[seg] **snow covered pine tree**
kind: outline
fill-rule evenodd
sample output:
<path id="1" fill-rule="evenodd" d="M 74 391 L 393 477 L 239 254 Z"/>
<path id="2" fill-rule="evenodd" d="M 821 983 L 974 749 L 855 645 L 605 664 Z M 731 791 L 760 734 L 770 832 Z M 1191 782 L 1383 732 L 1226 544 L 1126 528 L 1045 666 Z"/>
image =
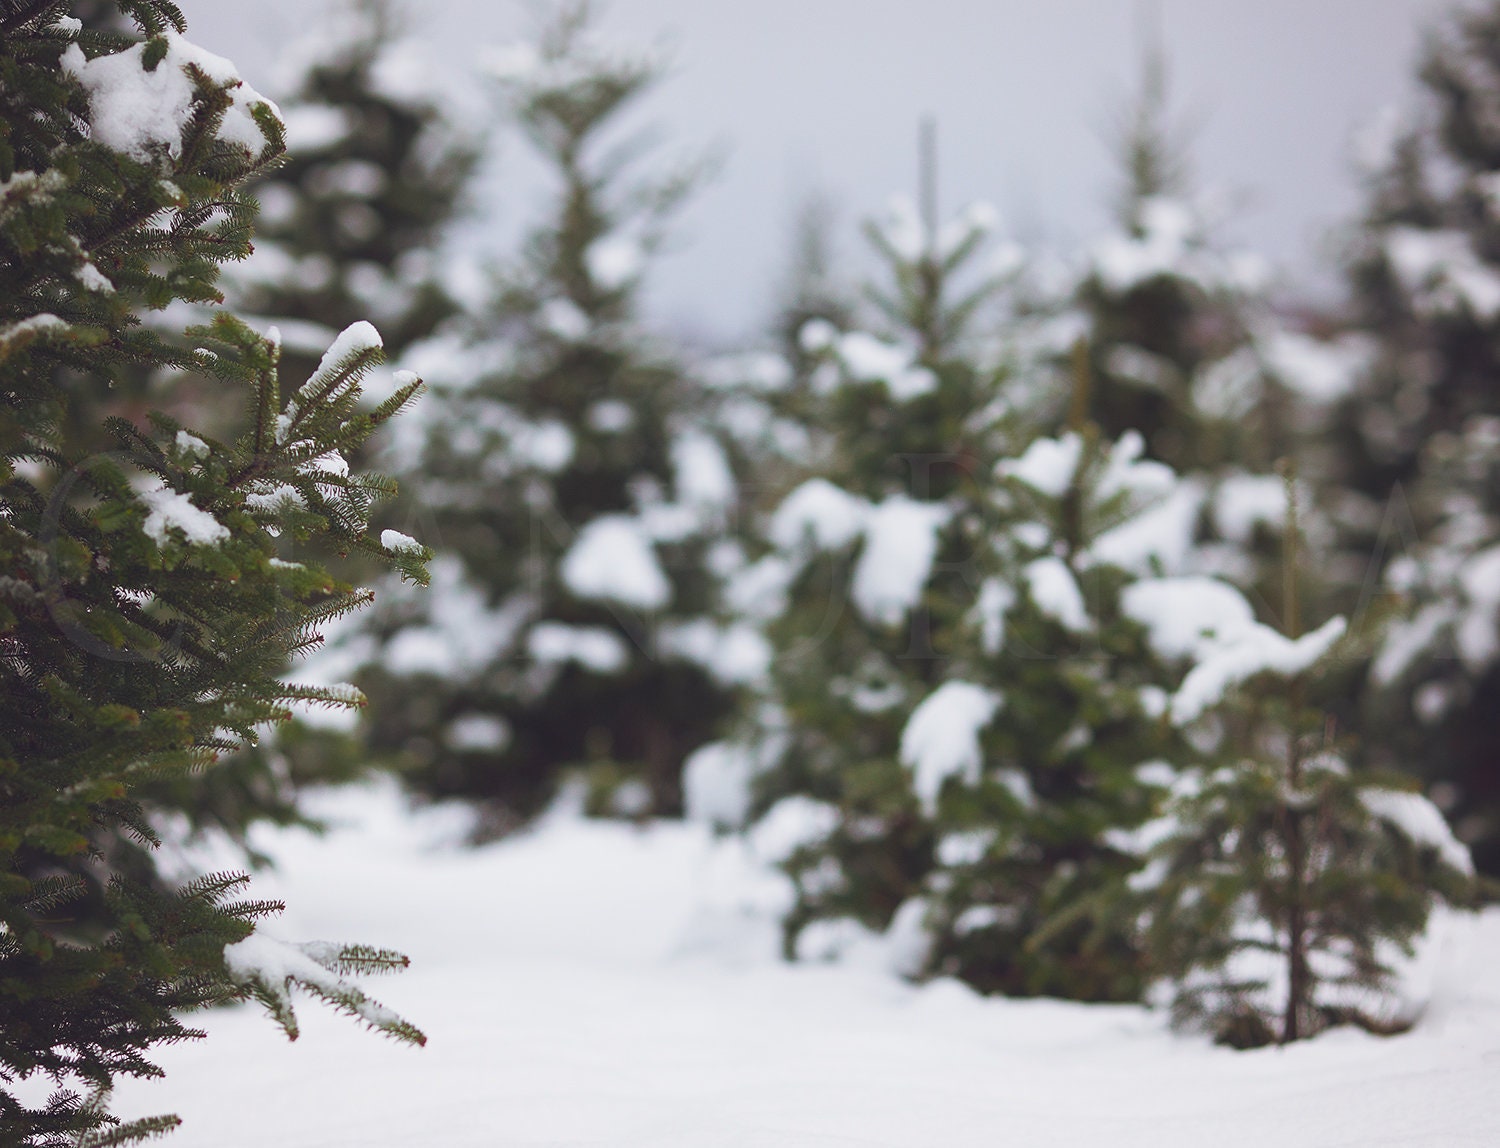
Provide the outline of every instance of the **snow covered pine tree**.
<path id="1" fill-rule="evenodd" d="M 1332 1025 L 1352 1023 L 1376 1032 L 1399 1032 L 1412 1022 L 1390 995 L 1396 983 L 1391 959 L 1423 932 L 1435 903 L 1468 903 L 1474 892 L 1472 860 L 1434 805 L 1412 789 L 1411 779 L 1352 766 L 1320 704 L 1323 673 L 1346 626 L 1342 616 L 1301 634 L 1298 501 L 1288 472 L 1283 633 L 1255 621 L 1249 605 L 1229 584 L 1208 578 L 1147 579 L 1126 591 L 1125 610 L 1146 627 L 1158 652 L 1189 667 L 1169 701 L 1169 721 L 1188 733 L 1199 763 L 1161 778 L 1173 791 L 1162 818 L 1119 840 L 1148 861 L 1129 881 L 1141 907 L 1145 940 L 1154 972 L 1171 980 L 1175 1020 L 1211 1031 L 1220 1042 L 1243 1048 L 1307 1038 Z"/>
<path id="2" fill-rule="evenodd" d="M 1483 872 L 1500 876 L 1500 644 L 1500 487 L 1495 483 L 1494 460 L 1500 433 L 1500 138 L 1500 4 L 1487 2 L 1455 14 L 1431 41 L 1422 70 L 1425 101 L 1411 126 L 1377 123 L 1367 140 L 1369 203 L 1351 244 L 1347 270 L 1354 291 L 1355 327 L 1374 345 L 1374 360 L 1344 404 L 1337 443 L 1338 480 L 1349 493 L 1344 515 L 1351 606 L 1380 582 L 1409 608 L 1404 619 L 1389 627 L 1359 713 L 1369 733 L 1365 752 L 1379 765 L 1416 771 L 1449 814 Z"/>
<path id="3" fill-rule="evenodd" d="M 416 392 L 415 377 L 371 413 L 357 410 L 359 379 L 381 356 L 375 329 L 358 323 L 339 336 L 302 386 L 280 390 L 277 343 L 226 312 L 172 340 L 142 325 L 142 312 L 178 301 L 212 302 L 219 263 L 247 254 L 251 209 L 240 187 L 278 158 L 284 132 L 275 111 L 222 60 L 185 40 L 183 15 L 167 0 L 119 3 L 141 31 L 139 40 L 85 26 L 58 0 L 23 0 L 0 11 L 0 465 L 0 1084 L 0 1121 L 6 1143 L 32 1147 L 138 1141 L 176 1124 L 168 1115 L 122 1125 L 107 1112 L 112 1080 L 158 1073 L 146 1056 L 152 1046 L 196 1035 L 176 1014 L 219 1001 L 259 996 L 294 1037 L 289 991 L 294 982 L 396 1038 L 421 1042 L 420 1032 L 365 996 L 344 974 L 400 967 L 405 957 L 358 946 L 285 944 L 255 932 L 257 921 L 279 910 L 275 903 L 240 899 L 244 875 L 211 873 L 164 893 L 100 869 L 114 839 L 157 840 L 132 792 L 140 780 L 205 767 L 299 702 L 357 706 L 353 691 L 304 688 L 278 680 L 290 654 L 317 642 L 317 628 L 369 596 L 333 579 L 307 555 L 284 561 L 277 547 L 322 542 L 332 550 L 363 550 L 423 579 L 425 552 L 398 539 L 395 551 L 366 537 L 369 506 L 391 488 L 378 477 L 349 474 L 342 459 Z M 158 414 L 146 425 L 110 420 L 111 451 L 84 456 L 60 435 L 70 401 L 132 366 L 205 372 L 245 398 L 242 434 L 227 442 Z M 107 917 L 84 926 L 59 909 L 101 883 Z M 51 1099 L 33 1107 L 13 1085 L 40 1075 L 58 1086 Z"/>
<path id="4" fill-rule="evenodd" d="M 689 795 L 737 772 L 755 793 L 751 843 L 771 848 L 797 884 L 797 900 L 786 922 L 788 951 L 821 960 L 873 947 L 908 975 L 954 974 L 985 990 L 1131 1000 L 1144 984 L 1128 921 L 1095 909 L 1101 892 L 1118 885 L 1136 862 L 1104 841 L 1105 830 L 1149 818 L 1154 794 L 1133 772 L 1158 752 L 1149 699 L 1155 662 L 1111 603 L 1128 573 L 1094 556 L 1094 542 L 1120 527 L 1120 549 L 1132 556 L 1126 527 L 1173 485 L 1165 465 L 1139 462 L 1140 437 L 1102 448 L 1095 430 L 1031 442 L 1038 419 L 1034 380 L 1012 374 L 1012 350 L 981 335 L 976 317 L 996 286 L 978 257 L 991 220 L 977 207 L 941 229 L 926 215 L 900 204 L 870 235 L 893 271 L 894 290 L 882 294 L 884 335 L 811 323 L 802 338 L 823 355 L 808 403 L 827 434 L 815 454 L 823 473 L 796 488 L 769 517 L 770 553 L 744 574 L 734 596 L 754 609 L 752 587 L 766 588 L 767 632 L 776 650 L 770 697 L 745 737 L 704 750 L 689 767 Z"/>
<path id="5" fill-rule="evenodd" d="M 444 358 L 429 346 L 418 360 L 436 388 L 422 441 L 401 454 L 409 501 L 395 509 L 439 547 L 432 595 L 396 605 L 377 620 L 379 650 L 359 682 L 375 702 L 367 736 L 375 752 L 395 755 L 418 792 L 478 798 L 492 815 L 489 831 L 501 832 L 538 813 L 570 770 L 587 773 L 593 811 L 631 816 L 678 812 L 682 760 L 714 733 L 733 696 L 702 663 L 715 660 L 722 635 L 713 623 L 718 581 L 708 558 L 739 493 L 720 442 L 697 425 L 691 382 L 634 318 L 641 279 L 666 221 L 694 180 L 691 167 L 657 181 L 627 175 L 629 153 L 609 144 L 620 115 L 660 75 L 659 61 L 606 50 L 594 43 L 587 4 L 570 4 L 556 11 L 536 44 L 517 44 L 491 61 L 516 121 L 556 177 L 558 200 L 553 215 L 529 234 L 520 259 L 500 271 L 494 305 L 474 320 L 471 340 Z"/>

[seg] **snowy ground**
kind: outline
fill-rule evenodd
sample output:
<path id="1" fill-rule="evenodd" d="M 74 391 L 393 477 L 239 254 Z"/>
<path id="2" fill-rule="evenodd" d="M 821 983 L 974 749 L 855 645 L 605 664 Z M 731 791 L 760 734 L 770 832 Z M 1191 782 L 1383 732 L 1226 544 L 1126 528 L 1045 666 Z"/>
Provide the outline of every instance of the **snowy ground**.
<path id="1" fill-rule="evenodd" d="M 363 1031 L 310 1000 L 299 1005 L 304 1035 L 292 1046 L 257 1009 L 219 1010 L 202 1020 L 210 1039 L 163 1052 L 166 1080 L 122 1086 L 116 1108 L 123 1116 L 175 1110 L 186 1123 L 169 1141 L 178 1148 L 264 1148 L 589 1145 L 652 1148 L 1067 1146 L 1095 1148 L 1333 1148 L 1337 1146 L 1492 1146 L 1500 1142 L 1500 913 L 1442 919 L 1417 978 L 1431 1001 L 1416 1032 L 1390 1041 L 1342 1031 L 1290 1049 L 1237 1054 L 1167 1032 L 1161 1016 L 1139 1008 L 981 999 L 954 982 L 911 988 L 880 969 L 877 951 L 855 966 L 786 966 L 775 959 L 774 910 L 782 891 L 735 843 L 715 843 L 702 828 L 674 824 L 641 830 L 556 814 L 532 834 L 475 852 L 453 848 L 457 822 L 445 815 L 407 816 L 388 789 L 337 795 L 339 830 L 322 839 L 294 831 L 263 838 L 280 871 L 256 879 L 257 894 L 283 896 L 292 907 L 269 931 L 289 939 L 359 940 L 401 948 L 413 957 L 412 971 L 368 986 L 428 1033 L 426 1049 L 406 1047 Z"/>

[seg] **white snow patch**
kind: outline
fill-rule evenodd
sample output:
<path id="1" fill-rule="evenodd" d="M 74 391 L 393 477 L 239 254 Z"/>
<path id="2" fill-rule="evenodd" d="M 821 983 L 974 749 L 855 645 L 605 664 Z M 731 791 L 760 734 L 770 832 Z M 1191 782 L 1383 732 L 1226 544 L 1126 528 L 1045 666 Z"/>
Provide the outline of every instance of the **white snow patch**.
<path id="1" fill-rule="evenodd" d="M 868 621 L 888 626 L 898 624 L 918 602 L 938 548 L 938 534 L 951 517 L 951 509 L 942 504 L 919 502 L 897 494 L 872 509 L 864 521 L 865 544 L 854 571 L 851 592 L 855 605 Z"/>
<path id="2" fill-rule="evenodd" d="M 809 537 L 818 550 L 837 549 L 849 543 L 859 534 L 870 511 L 869 503 L 823 479 L 811 479 L 799 486 L 784 499 L 771 518 L 767 536 L 779 548 L 786 551 L 799 550 Z"/>
<path id="3" fill-rule="evenodd" d="M 684 762 L 683 789 L 686 818 L 718 828 L 732 829 L 742 826 L 749 813 L 751 801 L 751 783 L 756 772 L 754 754 L 746 747 L 730 742 L 714 742 L 699 748 Z"/>
<path id="4" fill-rule="evenodd" d="M 1059 439 L 1039 438 L 1033 441 L 1019 459 L 1005 461 L 999 464 L 996 472 L 1002 477 L 1012 477 L 1020 480 L 1043 494 L 1053 498 L 1060 498 L 1073 482 L 1082 456 L 1082 440 L 1077 434 L 1069 432 Z"/>
<path id="5" fill-rule="evenodd" d="M 386 529 L 381 532 L 380 541 L 381 545 L 384 549 L 399 553 L 405 552 L 412 553 L 421 553 L 424 549 L 423 545 L 412 537 L 399 531 Z"/>
<path id="6" fill-rule="evenodd" d="M 623 287 L 639 276 L 645 263 L 645 255 L 639 243 L 627 236 L 611 235 L 597 240 L 585 251 L 585 260 L 590 276 L 599 287 L 606 291 L 614 291 Z"/>
<path id="7" fill-rule="evenodd" d="M 485 751 L 498 752 L 508 745 L 512 737 L 510 725 L 499 715 L 472 713 L 463 715 L 449 723 L 444 734 L 444 741 L 450 748 L 460 751 Z"/>
<path id="8" fill-rule="evenodd" d="M 410 953 L 414 966 L 387 986 L 390 1002 L 431 1036 L 424 1051 L 374 1037 L 311 1003 L 303 1009 L 303 1038 L 292 1044 L 254 1009 L 208 1010 L 194 1018 L 210 1038 L 159 1048 L 164 1079 L 121 1081 L 113 1110 L 127 1119 L 170 1110 L 182 1115 L 181 1148 L 332 1144 L 395 1148 L 432 1142 L 434 1096 L 450 1097 L 457 1146 L 611 1145 L 620 1148 L 815 1148 L 942 1144 L 946 1148 L 995 1148 L 998 1128 L 1016 1144 L 1129 1148 L 1328 1148 L 1329 1142 L 1439 1148 L 1456 1128 L 1478 1146 L 1497 1121 L 1493 1066 L 1500 1055 L 1500 912 L 1436 914 L 1403 983 L 1419 1023 L 1413 1034 L 1387 1039 L 1343 1029 L 1288 1047 L 1239 1054 L 1171 1033 L 1162 1012 L 1134 1006 L 981 997 L 945 976 L 918 987 L 899 983 L 885 966 L 788 964 L 781 959 L 779 917 L 790 905 L 790 882 L 757 862 L 742 840 L 690 822 L 620 825 L 560 809 L 528 832 L 479 849 L 460 848 L 453 808 L 412 810 L 395 784 L 314 794 L 310 811 L 333 824 L 327 835 L 258 826 L 253 841 L 277 863 L 254 879 L 253 895 L 286 900 L 285 933 L 384 943 Z M 239 864 L 226 848 L 192 873 Z M 164 860 L 185 849 L 169 841 Z"/>
<path id="9" fill-rule="evenodd" d="M 570 590 L 581 598 L 611 600 L 645 610 L 656 610 L 666 605 L 671 597 L 671 585 L 661 568 L 649 538 L 638 521 L 624 515 L 605 515 L 591 522 L 582 529 L 561 563 L 561 577 Z"/>
<path id="10" fill-rule="evenodd" d="M 1228 583 L 1204 576 L 1141 580 L 1125 587 L 1121 595 L 1121 609 L 1129 617 L 1147 628 L 1150 645 L 1162 657 L 1172 659 L 1203 656 L 1220 646 L 1233 643 L 1251 632 L 1255 626 L 1253 609 L 1238 590 Z"/>
<path id="11" fill-rule="evenodd" d="M 980 732 L 993 718 L 1001 704 L 1000 696 L 978 685 L 961 681 L 952 681 L 943 684 L 914 709 L 902 733 L 899 753 L 900 761 L 912 771 L 914 790 L 927 814 L 934 814 L 942 787 L 948 778 L 956 776 L 971 786 L 979 781 L 983 758 L 979 738 Z"/>
<path id="12" fill-rule="evenodd" d="M 1248 543 L 1257 524 L 1279 529 L 1285 518 L 1287 505 L 1285 480 L 1275 475 L 1234 474 L 1223 479 L 1214 493 L 1214 520 L 1221 534 L 1231 541 L 1242 544 Z"/>
<path id="13" fill-rule="evenodd" d="M 147 72 L 143 65 L 145 42 L 89 60 L 75 42 L 64 51 L 61 62 L 64 71 L 76 79 L 89 95 L 91 138 L 112 150 L 147 163 L 159 149 L 175 160 L 182 152 L 182 134 L 195 106 L 195 86 L 186 68 L 196 66 L 214 84 L 229 89 L 231 101 L 219 128 L 219 138 L 255 157 L 267 143 L 251 112 L 256 105 L 263 104 L 280 117 L 275 105 L 244 83 L 231 62 L 193 44 L 169 27 L 161 33 L 168 49 L 154 70 Z"/>
<path id="14" fill-rule="evenodd" d="M 1204 496 L 1201 486 L 1194 482 L 1184 481 L 1163 500 L 1098 536 L 1088 548 L 1086 559 L 1091 563 L 1112 565 L 1132 573 L 1149 574 L 1158 572 L 1169 574 L 1183 572 L 1192 553 L 1195 527 Z"/>
<path id="15" fill-rule="evenodd" d="M 628 660 L 628 652 L 622 640 L 614 632 L 598 627 L 578 627 L 555 622 L 542 622 L 531 628 L 527 640 L 528 653 L 539 662 L 553 664 L 573 661 L 600 674 L 613 674 L 623 669 Z"/>
<path id="16" fill-rule="evenodd" d="M 143 525 L 144 532 L 160 546 L 165 546 L 169 539 L 169 530 L 180 530 L 187 543 L 194 545 L 214 545 L 230 538 L 230 531 L 210 513 L 195 506 L 188 495 L 164 487 L 137 495 L 149 511 Z"/>
<path id="17" fill-rule="evenodd" d="M 1329 342 L 1286 330 L 1278 330 L 1260 341 L 1262 353 L 1268 366 L 1288 388 L 1315 403 L 1332 403 L 1350 393 L 1371 358 L 1369 345 L 1352 338 Z"/>
<path id="18" fill-rule="evenodd" d="M 1475 873 L 1470 849 L 1456 838 L 1440 810 L 1429 799 L 1418 793 L 1367 786 L 1359 791 L 1360 801 L 1372 815 L 1390 824 L 1416 845 L 1434 849 L 1449 866 L 1467 875 Z"/>
<path id="19" fill-rule="evenodd" d="M 754 856 L 764 863 L 776 864 L 786 860 L 799 849 L 825 840 L 840 824 L 841 814 L 835 806 L 801 795 L 782 798 L 748 829 L 747 841 Z"/>
<path id="20" fill-rule="evenodd" d="M 1289 639 L 1271 628 L 1257 623 L 1228 643 L 1211 649 L 1186 677 L 1172 700 L 1171 715 L 1174 724 L 1183 725 L 1193 721 L 1207 709 L 1219 703 L 1228 689 L 1262 673 L 1272 672 L 1289 678 L 1302 673 L 1322 658 L 1343 635 L 1347 627 L 1342 616 L 1331 619 L 1322 626 L 1296 640 Z"/>
<path id="21" fill-rule="evenodd" d="M 1018 599 L 1014 588 L 998 579 L 990 577 L 981 584 L 974 609 L 980 626 L 980 639 L 983 652 L 991 656 L 998 655 L 1003 649 L 1006 626 L 1006 615 Z"/>
<path id="22" fill-rule="evenodd" d="M 1085 633 L 1091 628 L 1091 621 L 1080 589 L 1072 571 L 1063 560 L 1054 556 L 1047 556 L 1033 561 L 1024 568 L 1023 573 L 1028 586 L 1031 599 L 1040 611 L 1073 633 Z"/>
<path id="23" fill-rule="evenodd" d="M 883 341 L 867 333 L 855 331 L 838 337 L 835 350 L 849 376 L 857 381 L 885 383 L 892 398 L 898 402 L 905 402 L 930 392 L 936 388 L 937 380 L 930 370 L 917 364 L 915 353 L 909 348 Z"/>
<path id="24" fill-rule="evenodd" d="M 184 456 L 199 458 L 206 457 L 210 450 L 209 445 L 200 438 L 184 430 L 178 430 L 174 440 L 177 450 Z"/>
<path id="25" fill-rule="evenodd" d="M 675 478 L 675 494 L 678 499 L 690 506 L 716 511 L 721 511 L 733 504 L 737 493 L 736 481 L 723 449 L 715 438 L 703 431 L 689 430 L 676 437 L 672 442 L 671 455 Z"/>

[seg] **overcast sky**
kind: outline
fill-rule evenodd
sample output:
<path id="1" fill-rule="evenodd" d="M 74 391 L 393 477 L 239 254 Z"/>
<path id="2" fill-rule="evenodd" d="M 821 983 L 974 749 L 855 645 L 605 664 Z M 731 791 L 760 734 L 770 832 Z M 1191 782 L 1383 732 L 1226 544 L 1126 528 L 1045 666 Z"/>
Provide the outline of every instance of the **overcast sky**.
<path id="1" fill-rule="evenodd" d="M 674 74 L 637 113 L 675 147 L 722 143 L 727 162 L 683 218 L 683 247 L 659 268 L 652 297 L 656 314 L 679 328 L 717 339 L 734 339 L 763 323 L 797 203 L 814 189 L 827 193 L 842 212 L 842 246 L 852 260 L 860 247 L 854 224 L 914 184 L 916 124 L 925 113 L 939 120 L 943 203 L 949 210 L 977 197 L 996 204 L 1011 234 L 1065 249 L 1102 226 L 1112 178 L 1106 130 L 1137 84 L 1141 0 L 615 0 L 604 7 L 604 26 L 617 40 L 672 44 Z M 1158 0 L 1176 109 L 1194 130 L 1197 183 L 1234 194 L 1238 206 L 1230 234 L 1310 279 L 1328 229 L 1357 206 L 1350 140 L 1382 107 L 1409 101 L 1421 31 L 1452 5 L 1444 0 Z M 249 81 L 273 95 L 277 45 L 298 34 L 322 0 L 265 0 L 253 5 L 181 0 L 195 40 L 234 59 Z M 456 68 L 466 67 L 483 46 L 513 39 L 532 23 L 522 0 L 406 0 L 412 22 Z M 536 199 L 519 174 L 507 184 L 504 165 L 488 212 L 503 235 Z"/>

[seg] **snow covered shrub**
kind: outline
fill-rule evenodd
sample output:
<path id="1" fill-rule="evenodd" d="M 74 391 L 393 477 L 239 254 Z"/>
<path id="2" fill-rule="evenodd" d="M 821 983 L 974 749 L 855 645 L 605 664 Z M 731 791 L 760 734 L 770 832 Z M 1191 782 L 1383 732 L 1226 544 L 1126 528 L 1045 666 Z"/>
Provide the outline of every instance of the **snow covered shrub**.
<path id="1" fill-rule="evenodd" d="M 841 331 L 811 322 L 801 336 L 825 360 L 811 380 L 824 471 L 792 491 L 768 519 L 769 553 L 746 572 L 732 597 L 764 612 L 775 651 L 768 708 L 755 715 L 761 729 L 732 745 L 755 790 L 756 835 L 778 837 L 798 898 L 786 922 L 788 952 L 815 959 L 861 946 L 879 932 L 900 972 L 957 974 L 983 990 L 1131 1000 L 1142 988 L 1143 972 L 1126 917 L 1110 913 L 1103 894 L 1119 886 L 1136 861 L 1103 838 L 1109 828 L 1140 823 L 1152 814 L 1154 790 L 1136 781 L 1134 767 L 1159 755 L 1152 657 L 1114 603 L 1130 572 L 1120 563 L 1175 546 L 1176 519 L 1142 522 L 1176 484 L 1166 466 L 1141 462 L 1138 435 L 1105 446 L 1093 428 L 1029 442 L 1035 417 L 1006 359 L 971 328 L 995 285 L 977 272 L 989 213 L 974 208 L 941 229 L 901 206 L 870 235 L 893 272 L 881 329 Z"/>
<path id="2" fill-rule="evenodd" d="M 379 621 L 376 653 L 361 682 L 380 703 L 368 728 L 370 746 L 399 760 L 417 791 L 485 800 L 500 830 L 538 812 L 570 770 L 587 772 L 595 811 L 631 816 L 679 812 L 681 763 L 715 731 L 732 704 L 732 683 L 721 680 L 726 635 L 717 622 L 716 543 L 735 514 L 738 484 L 721 442 L 697 422 L 695 389 L 669 351 L 634 320 L 641 284 L 669 218 L 694 180 L 691 167 L 641 178 L 611 139 L 625 110 L 660 76 L 659 60 L 607 50 L 592 41 L 586 5 L 570 5 L 557 12 L 536 44 L 514 45 L 489 61 L 514 119 L 556 178 L 556 199 L 549 217 L 529 233 L 519 259 L 497 270 L 494 301 L 472 321 L 466 341 L 431 345 L 421 352 L 436 391 L 420 441 L 406 444 L 400 466 L 410 475 L 404 512 L 443 551 L 433 570 L 438 591 L 420 601 L 399 599 Z"/>
<path id="3" fill-rule="evenodd" d="M 1345 594 L 1351 605 L 1383 582 L 1409 610 L 1404 623 L 1391 627 L 1359 712 L 1371 761 L 1415 771 L 1453 817 L 1482 871 L 1500 874 L 1500 786 L 1494 765 L 1500 754 L 1500 666 L 1491 650 L 1500 613 L 1500 571 L 1489 556 L 1500 541 L 1500 495 L 1493 480 L 1493 430 L 1500 413 L 1500 270 L 1500 137 L 1494 113 L 1500 97 L 1500 4 L 1468 5 L 1431 38 L 1422 67 L 1423 101 L 1409 118 L 1388 118 L 1369 130 L 1363 142 L 1368 175 L 1366 211 L 1350 235 L 1345 268 L 1353 291 L 1354 328 L 1374 346 L 1374 357 L 1343 405 L 1334 443 L 1335 478 L 1348 493 L 1341 517 L 1348 560 Z"/>
<path id="4" fill-rule="evenodd" d="M 1159 769 L 1173 791 L 1162 818 L 1118 840 L 1140 851 L 1148 864 L 1128 882 L 1143 907 L 1142 923 L 1153 969 L 1172 980 L 1174 1018 L 1239 1048 L 1304 1039 L 1333 1024 L 1354 1023 L 1373 1031 L 1398 1032 L 1412 1021 L 1394 998 L 1394 962 L 1423 931 L 1436 901 L 1463 902 L 1472 895 L 1473 863 L 1438 811 L 1402 777 L 1353 767 L 1320 702 L 1320 678 L 1346 628 L 1341 616 L 1304 635 L 1299 626 L 1295 499 L 1290 500 L 1286 533 L 1289 570 L 1282 632 L 1255 621 L 1249 606 L 1227 583 L 1202 577 L 1141 581 L 1127 594 L 1125 609 L 1146 626 L 1157 652 L 1188 667 L 1167 706 L 1171 723 L 1187 732 L 1198 762 L 1185 770 Z"/>
<path id="5" fill-rule="evenodd" d="M 31 0 L 0 12 L 0 380 L 0 978 L 0 1117 L 8 1144 L 126 1143 L 172 1127 L 173 1116 L 119 1125 L 106 1110 L 112 1080 L 160 1072 L 146 1057 L 153 1046 L 193 1036 L 178 1012 L 254 994 L 273 1001 L 287 1025 L 286 989 L 296 982 L 396 1037 L 421 1041 L 418 1031 L 366 999 L 341 973 L 406 963 L 398 954 L 334 946 L 285 953 L 253 930 L 278 904 L 242 899 L 243 875 L 211 873 L 170 891 L 131 879 L 108 864 L 124 839 L 154 845 L 157 832 L 136 799 L 143 781 L 207 768 L 298 702 L 358 706 L 354 690 L 307 688 L 279 680 L 290 655 L 317 643 L 319 626 L 369 598 L 334 579 L 307 553 L 285 561 L 278 551 L 291 542 L 367 552 L 423 579 L 421 550 L 394 553 L 365 535 L 370 507 L 391 485 L 375 476 L 350 474 L 343 457 L 407 402 L 420 383 L 413 377 L 374 411 L 358 410 L 359 380 L 381 356 L 375 329 L 358 323 L 338 337 L 308 380 L 282 390 L 277 340 L 220 311 L 207 324 L 170 337 L 142 324 L 142 313 L 179 301 L 212 302 L 219 263 L 247 254 L 249 209 L 241 188 L 280 155 L 284 131 L 275 111 L 222 60 L 187 41 L 181 12 L 164 0 L 119 4 L 141 30 L 139 41 L 85 27 L 60 3 Z M 206 372 L 245 406 L 243 434 L 229 442 L 160 413 L 136 422 L 117 417 L 82 439 L 67 434 L 69 404 L 86 390 L 134 368 Z M 9 1086 L 40 1074 L 58 1085 L 51 1099 L 34 1108 Z M 73 903 L 92 894 L 97 911 L 76 915 Z M 78 444 L 103 438 L 112 449 L 92 454 Z"/>

